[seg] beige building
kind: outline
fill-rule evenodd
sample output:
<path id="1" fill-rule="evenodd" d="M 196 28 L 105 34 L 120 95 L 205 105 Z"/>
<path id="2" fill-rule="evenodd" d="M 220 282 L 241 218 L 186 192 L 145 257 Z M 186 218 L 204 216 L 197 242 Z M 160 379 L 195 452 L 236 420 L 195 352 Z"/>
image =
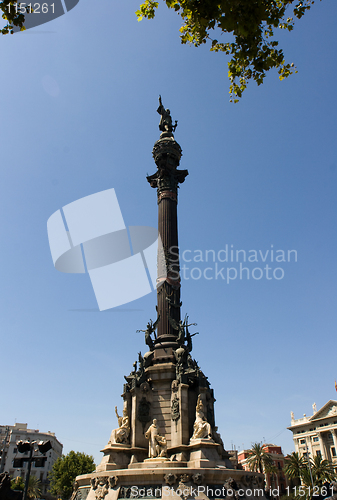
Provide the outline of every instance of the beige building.
<path id="1" fill-rule="evenodd" d="M 45 441 L 50 440 L 53 448 L 44 454 L 34 451 L 31 471 L 31 475 L 35 475 L 41 482 L 41 486 L 42 494 L 45 495 L 49 486 L 48 475 L 54 463 L 62 454 L 63 445 L 59 442 L 54 433 L 50 432 L 41 432 L 36 429 L 28 429 L 26 423 L 15 423 L 14 426 L 8 426 L 0 425 L 0 440 L 1 460 L 2 470 L 9 472 L 11 479 L 20 476 L 24 479 L 27 471 L 28 462 L 26 461 L 19 467 L 15 466 L 15 459 L 28 458 L 29 452 L 23 453 L 19 453 L 17 449 L 17 442 L 21 440 L 24 441 Z M 35 456 L 37 460 L 34 460 Z"/>
<path id="2" fill-rule="evenodd" d="M 309 454 L 312 458 L 319 455 L 335 464 L 337 470 L 337 401 L 330 399 L 322 408 L 317 410 L 315 402 L 312 406 L 313 408 L 313 416 L 307 416 L 304 414 L 303 418 L 295 419 L 293 412 L 291 412 L 291 426 L 287 428 L 293 432 L 293 438 L 296 451 L 302 456 L 306 454 L 308 449 Z"/>

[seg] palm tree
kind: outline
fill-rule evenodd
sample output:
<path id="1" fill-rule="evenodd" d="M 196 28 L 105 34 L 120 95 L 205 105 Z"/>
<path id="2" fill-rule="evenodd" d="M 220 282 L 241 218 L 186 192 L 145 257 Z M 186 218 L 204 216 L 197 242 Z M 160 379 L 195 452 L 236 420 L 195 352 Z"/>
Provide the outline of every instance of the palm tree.
<path id="1" fill-rule="evenodd" d="M 319 490 L 321 489 L 324 483 L 333 481 L 336 477 L 332 464 L 327 460 L 323 460 L 321 456 L 315 456 L 314 459 L 304 456 L 300 457 L 298 453 L 293 453 L 287 456 L 285 460 L 286 463 L 285 468 L 285 472 L 290 480 L 299 480 L 303 488 L 304 495 L 298 495 L 298 500 L 307 500 L 312 496 L 313 486 Z"/>
<path id="2" fill-rule="evenodd" d="M 306 468 L 305 460 L 304 460 L 303 456 L 299 456 L 298 452 L 294 452 L 290 455 L 285 456 L 285 466 L 284 470 L 286 474 L 290 480 L 298 480 L 300 481 L 302 475 L 302 471 Z"/>
<path id="3" fill-rule="evenodd" d="M 27 497 L 28 499 L 32 500 L 40 497 L 41 493 L 41 483 L 37 478 L 36 476 L 32 475 L 30 475 L 28 484 Z M 20 476 L 17 477 L 11 481 L 12 485 L 12 489 L 22 491 L 24 491 L 25 487 L 25 482 Z"/>
<path id="4" fill-rule="evenodd" d="M 251 471 L 259 472 L 264 474 L 264 469 L 273 465 L 273 461 L 271 457 L 268 453 L 264 451 L 264 446 L 260 443 L 254 443 L 249 453 L 247 458 L 247 462 Z"/>
<path id="5" fill-rule="evenodd" d="M 326 482 L 330 482 L 336 479 L 336 474 L 333 465 L 327 460 L 321 458 L 323 457 L 316 455 L 312 461 L 311 459 L 311 464 L 314 483 L 320 487 Z"/>
<path id="6" fill-rule="evenodd" d="M 313 470 L 312 469 L 310 474 L 309 463 L 301 472 L 301 480 L 302 486 L 309 489 L 311 488 L 312 489 L 314 484 L 315 487 L 316 485 L 316 483 L 315 478 L 313 472 Z M 312 466 L 312 462 L 310 462 L 311 464 L 311 468 Z"/>
<path id="7" fill-rule="evenodd" d="M 41 492 L 41 483 L 39 479 L 34 475 L 31 475 L 29 478 L 28 488 L 27 493 L 27 497 L 31 500 L 38 498 L 40 498 Z"/>

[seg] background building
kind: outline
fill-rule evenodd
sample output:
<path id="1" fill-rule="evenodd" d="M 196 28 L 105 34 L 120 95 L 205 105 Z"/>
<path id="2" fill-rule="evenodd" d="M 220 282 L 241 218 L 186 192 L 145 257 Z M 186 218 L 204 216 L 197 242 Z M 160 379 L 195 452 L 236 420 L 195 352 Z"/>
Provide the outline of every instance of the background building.
<path id="1" fill-rule="evenodd" d="M 274 474 L 268 473 L 270 472 L 265 473 L 266 489 L 279 487 L 280 495 L 284 494 L 286 490 L 287 482 L 286 477 L 284 473 L 284 456 L 281 447 L 274 444 L 264 444 L 263 447 L 264 451 L 270 455 L 277 470 Z M 238 453 L 238 463 L 242 466 L 244 470 L 250 470 L 248 463 L 248 457 L 251 450 L 243 450 Z"/>
<path id="2" fill-rule="evenodd" d="M 287 428 L 293 432 L 293 438 L 296 451 L 302 456 L 306 454 L 308 449 L 309 454 L 312 458 L 319 454 L 323 459 L 327 459 L 335 465 L 335 470 L 337 470 L 337 401 L 333 400 L 329 400 L 322 408 L 317 411 L 316 404 L 313 404 L 313 415 L 308 417 L 304 414 L 303 418 L 295 419 L 292 411 L 291 414 L 291 426 Z"/>
<path id="3" fill-rule="evenodd" d="M 47 476 L 51 469 L 54 463 L 62 454 L 63 445 L 58 440 L 53 432 L 41 432 L 36 429 L 28 429 L 26 423 L 15 423 L 15 426 L 8 426 L 0 425 L 0 439 L 1 461 L 1 471 L 7 471 L 12 478 L 20 476 L 24 479 L 27 471 L 27 461 L 20 466 L 15 459 L 25 458 L 29 456 L 29 452 L 23 453 L 18 452 L 16 443 L 21 440 L 24 441 L 45 441 L 50 440 L 52 446 L 51 450 L 44 454 L 34 451 L 33 457 L 38 458 L 32 461 L 31 474 L 36 476 L 41 482 L 41 494 L 46 495 L 48 489 L 49 483 Z"/>

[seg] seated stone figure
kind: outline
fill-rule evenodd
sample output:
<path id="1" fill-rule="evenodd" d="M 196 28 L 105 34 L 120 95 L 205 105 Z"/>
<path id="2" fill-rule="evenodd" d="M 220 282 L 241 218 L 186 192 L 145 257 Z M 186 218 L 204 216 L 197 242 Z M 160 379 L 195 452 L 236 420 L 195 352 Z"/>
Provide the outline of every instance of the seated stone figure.
<path id="1" fill-rule="evenodd" d="M 157 456 L 162 457 L 167 457 L 167 441 L 165 437 L 160 435 L 156 435 L 155 439 L 157 443 L 156 448 Z"/>
<path id="2" fill-rule="evenodd" d="M 123 409 L 123 417 L 118 416 L 117 405 L 115 409 L 119 427 L 113 430 L 111 434 L 110 439 L 108 444 L 113 444 L 117 443 L 124 444 L 128 444 L 130 431 L 130 427 L 128 413 L 126 408 Z"/>
<path id="3" fill-rule="evenodd" d="M 193 434 L 191 439 L 212 439 L 212 432 L 211 425 L 207 421 L 206 417 L 204 415 L 204 408 L 199 394 L 196 407 L 196 416 L 193 428 Z"/>

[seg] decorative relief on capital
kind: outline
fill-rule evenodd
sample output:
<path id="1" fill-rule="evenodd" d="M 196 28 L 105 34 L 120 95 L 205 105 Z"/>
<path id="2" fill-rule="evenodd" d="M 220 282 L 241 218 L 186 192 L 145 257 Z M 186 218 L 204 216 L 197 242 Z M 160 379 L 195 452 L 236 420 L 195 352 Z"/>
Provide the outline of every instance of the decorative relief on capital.
<path id="1" fill-rule="evenodd" d="M 171 199 L 173 201 L 177 202 L 177 192 L 175 191 L 160 191 L 158 195 L 158 204 L 165 198 Z"/>
<path id="2" fill-rule="evenodd" d="M 159 139 L 154 145 L 152 153 L 156 164 L 159 166 L 161 162 L 167 160 L 170 156 L 174 162 L 176 167 L 179 166 L 180 160 L 182 155 L 182 151 L 180 146 L 175 140 L 171 138 L 165 139 Z"/>

